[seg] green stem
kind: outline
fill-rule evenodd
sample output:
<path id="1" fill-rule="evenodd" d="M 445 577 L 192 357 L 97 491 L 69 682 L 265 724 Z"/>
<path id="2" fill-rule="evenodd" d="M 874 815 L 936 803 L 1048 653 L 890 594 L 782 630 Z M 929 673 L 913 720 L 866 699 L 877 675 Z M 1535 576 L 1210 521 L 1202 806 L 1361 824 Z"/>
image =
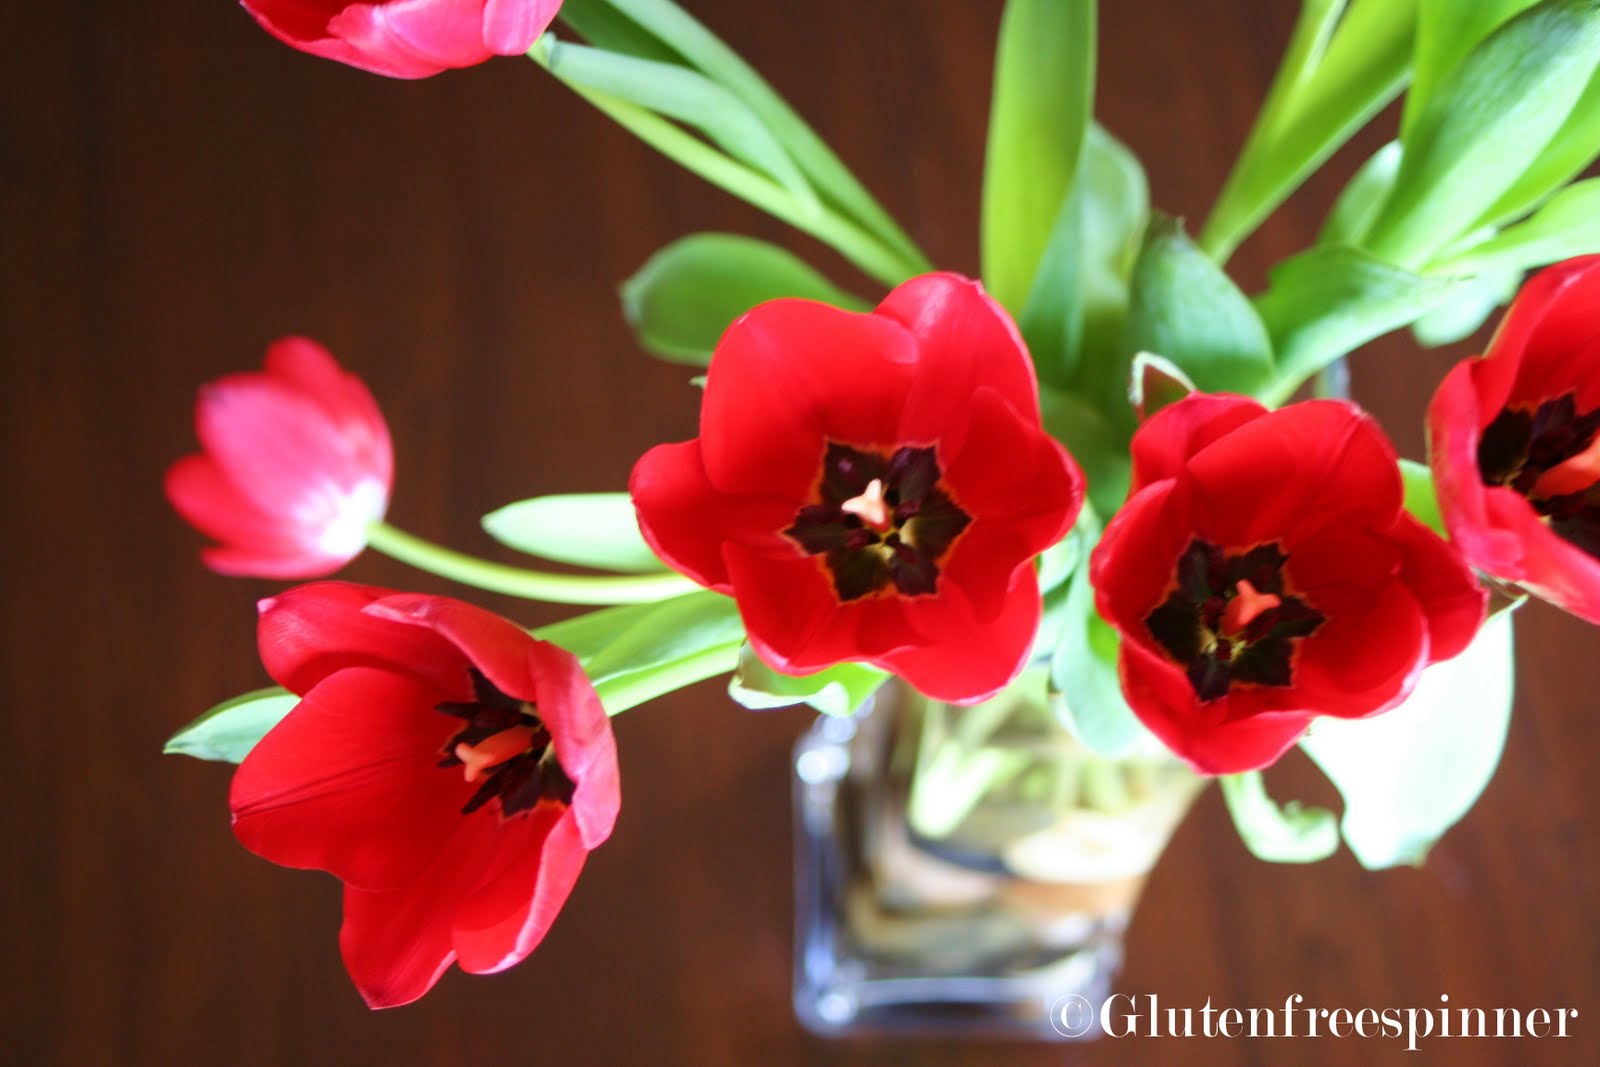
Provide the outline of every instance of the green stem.
<path id="1" fill-rule="evenodd" d="M 1344 7 L 1344 0 L 1305 0 L 1280 65 L 1246 141 L 1200 234 L 1199 245 L 1217 262 L 1223 265 L 1270 209 L 1267 197 L 1261 195 L 1257 173 L 1267 165 L 1285 112 L 1291 100 L 1303 89 L 1323 54 L 1334 27 Z"/>
<path id="2" fill-rule="evenodd" d="M 814 131 L 748 63 L 705 26 L 672 0 L 608 0 L 609 4 L 688 59 L 710 77 L 734 92 L 789 150 L 797 162 L 836 202 L 914 268 L 913 273 L 923 273 L 932 269 L 924 254 Z"/>
<path id="3" fill-rule="evenodd" d="M 613 716 L 657 697 L 709 678 L 733 671 L 737 665 L 741 641 L 714 647 L 695 654 L 666 667 L 660 667 L 615 678 L 596 684 L 596 690 L 608 715 Z"/>
<path id="4" fill-rule="evenodd" d="M 655 113 L 611 95 L 564 83 L 603 113 L 656 150 L 703 179 L 829 245 L 864 272 L 891 288 L 926 269 L 925 261 L 911 259 L 886 247 L 879 239 L 826 206 L 800 203 L 789 190 L 758 172 L 734 160 Z M 538 45 L 529 56 L 544 66 Z"/>
<path id="5" fill-rule="evenodd" d="M 368 543 L 373 549 L 424 571 L 484 590 L 534 600 L 573 604 L 614 604 L 654 602 L 695 590 L 697 585 L 678 573 L 616 576 L 587 576 L 523 569 L 474 557 L 427 541 L 379 521 L 368 528 Z"/>

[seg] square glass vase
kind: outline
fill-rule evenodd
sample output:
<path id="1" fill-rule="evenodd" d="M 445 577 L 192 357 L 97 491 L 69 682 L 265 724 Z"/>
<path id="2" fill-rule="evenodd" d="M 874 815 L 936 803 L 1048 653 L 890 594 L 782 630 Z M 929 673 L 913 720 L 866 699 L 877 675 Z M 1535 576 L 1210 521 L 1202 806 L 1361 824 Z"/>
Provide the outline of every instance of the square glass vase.
<path id="1" fill-rule="evenodd" d="M 1203 782 L 1157 746 L 1122 759 L 1105 759 L 1082 747 L 1049 711 L 1047 700 L 1009 692 L 969 709 L 931 702 L 893 680 L 851 718 L 819 717 L 794 750 L 796 941 L 793 1006 L 801 1023 L 819 1035 L 909 1034 L 1066 1040 L 1097 1033 L 1089 1014 L 1108 994 L 1122 959 L 1123 936 L 1147 876 Z"/>

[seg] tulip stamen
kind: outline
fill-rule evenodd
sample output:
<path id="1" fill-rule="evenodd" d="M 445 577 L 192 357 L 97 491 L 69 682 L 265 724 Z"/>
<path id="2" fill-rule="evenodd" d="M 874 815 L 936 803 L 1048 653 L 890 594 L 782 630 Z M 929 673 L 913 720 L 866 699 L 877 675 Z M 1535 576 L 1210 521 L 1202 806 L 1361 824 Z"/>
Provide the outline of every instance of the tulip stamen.
<path id="1" fill-rule="evenodd" d="M 881 478 L 873 478 L 862 493 L 843 502 L 839 507 L 842 512 L 856 516 L 873 529 L 881 533 L 892 529 L 891 512 L 885 500 L 884 484 Z"/>
<path id="2" fill-rule="evenodd" d="M 1178 560 L 1173 590 L 1144 620 L 1151 635 L 1183 668 L 1198 698 L 1204 703 L 1225 696 L 1236 683 L 1285 686 L 1291 683 L 1294 640 L 1310 635 L 1325 619 L 1302 599 L 1288 593 L 1283 570 L 1288 558 L 1276 544 L 1260 545 L 1240 553 L 1227 554 L 1219 547 L 1196 538 Z"/>
<path id="3" fill-rule="evenodd" d="M 1239 633 L 1265 612 L 1281 606 L 1282 600 L 1277 594 L 1258 592 L 1250 581 L 1241 578 L 1235 585 L 1236 595 L 1228 601 L 1221 622 L 1223 631 L 1230 634 Z"/>
<path id="4" fill-rule="evenodd" d="M 570 806 L 575 786 L 555 757 L 550 734 L 539 719 L 535 705 L 504 694 L 476 668 L 470 668 L 474 700 L 440 703 L 436 709 L 468 723 L 446 742 L 440 768 L 462 766 L 465 782 L 481 784 L 464 805 L 461 814 L 470 814 L 496 799 L 502 819 L 527 812 L 546 799 Z"/>
<path id="5" fill-rule="evenodd" d="M 465 781 L 474 783 L 484 777 L 487 771 L 529 751 L 536 733 L 532 725 L 518 725 L 491 735 L 475 745 L 464 742 L 455 743 L 452 754 L 463 764 Z"/>
<path id="6" fill-rule="evenodd" d="M 806 554 L 817 558 L 828 573 L 840 602 L 880 595 L 922 596 L 934 594 L 943 563 L 970 520 L 943 485 L 935 447 L 905 446 L 888 455 L 830 442 L 826 450 L 814 502 L 801 507 L 792 525 L 782 532 Z"/>

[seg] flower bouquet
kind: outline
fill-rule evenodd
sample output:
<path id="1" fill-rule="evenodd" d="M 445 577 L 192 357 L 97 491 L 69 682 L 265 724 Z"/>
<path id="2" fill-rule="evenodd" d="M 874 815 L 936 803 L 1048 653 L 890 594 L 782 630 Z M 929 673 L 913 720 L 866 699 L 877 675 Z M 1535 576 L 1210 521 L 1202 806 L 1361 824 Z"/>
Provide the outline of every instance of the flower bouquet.
<path id="1" fill-rule="evenodd" d="M 1096 7 L 1081 0 L 1008 0 L 1000 23 L 981 205 L 982 281 L 937 269 L 801 118 L 708 28 L 670 0 L 319 5 L 251 0 L 245 7 L 274 36 L 305 51 L 393 77 L 420 77 L 520 52 L 668 158 L 835 250 L 865 278 L 846 288 L 780 246 L 735 234 L 697 233 L 666 246 L 623 285 L 622 308 L 643 349 L 698 376 L 699 436 L 642 455 L 625 492 L 533 497 L 484 517 L 493 538 L 561 568 L 509 567 L 426 542 L 384 522 L 395 469 L 387 426 L 369 390 L 315 341 L 289 337 L 268 347 L 263 370 L 224 377 L 202 390 L 196 416 L 202 452 L 173 464 L 166 488 L 176 510 L 216 543 L 202 557 L 217 572 L 290 580 L 326 578 L 368 546 L 473 589 L 598 608 L 531 632 L 466 601 L 335 582 L 294 586 L 260 602 L 259 651 L 273 686 L 222 703 L 174 735 L 168 750 L 239 763 L 229 801 L 240 843 L 278 864 L 329 871 L 345 883 L 341 953 L 357 988 L 373 1007 L 416 1000 L 448 969 L 499 972 L 532 953 L 617 817 L 621 800 L 611 716 L 720 674 L 747 707 L 811 704 L 824 716 L 796 758 L 802 850 L 819 868 L 802 886 L 801 1012 L 815 1027 L 838 1028 L 883 1005 L 995 997 L 1033 1004 L 1040 1025 L 1056 995 L 1103 988 L 1142 878 L 1200 785 L 1216 777 L 1245 843 L 1264 860 L 1310 862 L 1345 844 L 1369 868 L 1414 863 L 1473 803 L 1497 764 L 1511 702 L 1511 609 L 1528 593 L 1600 622 L 1600 392 L 1600 186 L 1577 178 L 1600 151 L 1600 7 L 1587 0 L 1454 4 L 1424 0 L 1308 0 L 1222 195 L 1197 233 L 1153 209 L 1140 162 L 1094 119 Z M 1409 327 L 1420 345 L 1467 337 L 1509 305 L 1486 351 L 1448 374 L 1429 408 L 1427 462 L 1401 460 L 1374 419 L 1341 397 L 1343 359 L 1377 336 Z M 1398 119 L 1396 137 L 1355 172 L 1312 247 L 1275 265 L 1263 292 L 1247 296 L 1224 269 L 1234 248 L 1349 137 L 1381 113 Z M 1270 798 L 1259 773 L 1298 745 L 1343 794 L 1343 814 Z"/>

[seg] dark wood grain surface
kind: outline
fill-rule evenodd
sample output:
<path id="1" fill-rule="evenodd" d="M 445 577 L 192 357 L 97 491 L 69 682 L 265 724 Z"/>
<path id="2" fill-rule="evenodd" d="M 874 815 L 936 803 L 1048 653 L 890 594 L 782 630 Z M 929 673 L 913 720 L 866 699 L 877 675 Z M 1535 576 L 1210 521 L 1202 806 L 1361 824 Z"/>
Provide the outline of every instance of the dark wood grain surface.
<path id="1" fill-rule="evenodd" d="M 414 532 L 492 553 L 476 519 L 499 504 L 538 493 L 622 487 L 633 459 L 653 443 L 693 435 L 696 398 L 683 373 L 639 354 L 618 315 L 614 286 L 668 239 L 703 228 L 749 232 L 786 242 L 870 296 L 868 284 L 802 238 L 673 169 L 524 61 L 508 59 L 419 83 L 393 82 L 291 52 L 226 2 L 5 4 L 0 139 L 5 285 L 0 289 L 3 527 L 3 839 L 0 1061 L 18 1064 L 1295 1064 L 1600 1062 L 1600 773 L 1600 634 L 1552 610 L 1531 606 L 1520 619 L 1520 694 L 1505 761 L 1482 803 L 1419 870 L 1367 875 L 1346 855 L 1311 869 L 1264 865 L 1244 853 L 1214 792 L 1200 800 L 1155 873 L 1133 930 L 1121 989 L 1176 1006 L 1276 1006 L 1295 993 L 1323 1007 L 1483 1006 L 1579 1008 L 1568 1042 L 1432 1041 L 1410 1056 L 1395 1041 L 1108 1040 L 1084 1047 L 820 1041 L 799 1031 L 790 1014 L 788 749 L 806 716 L 740 711 L 711 683 L 631 713 L 619 722 L 626 804 L 615 837 L 598 852 L 544 946 L 513 973 L 483 980 L 451 972 L 421 1004 L 377 1015 L 364 1009 L 338 964 L 338 887 L 329 877 L 275 869 L 238 848 L 226 826 L 227 767 L 159 756 L 161 740 L 199 709 L 265 681 L 253 652 L 253 601 L 273 585 L 215 577 L 197 565 L 198 540 L 163 505 L 163 467 L 192 446 L 192 392 L 203 379 L 256 364 L 267 340 L 290 331 L 316 336 L 369 381 L 392 423 L 399 473 L 392 518 Z M 773 78 L 945 268 L 976 271 L 976 209 L 997 1 L 816 0 L 808 5 L 701 0 L 692 6 Z M 1100 117 L 1145 159 L 1159 205 L 1198 222 L 1216 192 L 1271 73 L 1295 5 L 1261 0 L 1103 4 Z M 1355 387 L 1411 455 L 1420 450 L 1422 404 L 1453 354 L 1421 353 L 1399 339 L 1358 357 Z M 1236 261 L 1242 280 L 1309 241 L 1352 155 L 1283 210 Z M 436 591 L 448 587 L 370 555 L 346 572 L 358 580 Z M 1271 781 L 1329 800 L 1305 765 L 1291 759 Z M 490 600 L 532 623 L 557 614 Z"/>

